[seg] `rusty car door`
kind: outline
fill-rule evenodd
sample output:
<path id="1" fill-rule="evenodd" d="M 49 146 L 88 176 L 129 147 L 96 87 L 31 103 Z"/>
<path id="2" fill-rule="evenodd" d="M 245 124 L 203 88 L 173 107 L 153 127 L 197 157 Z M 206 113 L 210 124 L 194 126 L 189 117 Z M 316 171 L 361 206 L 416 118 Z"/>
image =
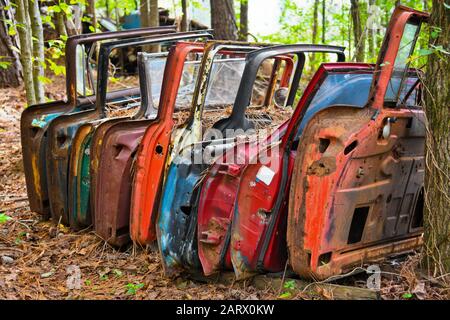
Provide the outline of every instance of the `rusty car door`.
<path id="1" fill-rule="evenodd" d="M 156 120 L 149 125 L 145 132 L 136 156 L 136 161 L 135 174 L 132 191 L 132 196 L 130 218 L 130 232 L 132 240 L 143 245 L 148 244 L 156 239 L 155 225 L 160 196 L 165 168 L 166 158 L 171 151 L 170 146 L 170 140 L 172 131 L 175 124 L 173 117 L 175 101 L 177 97 L 178 87 L 180 81 L 181 71 L 184 66 L 185 56 L 193 51 L 201 49 L 191 47 L 188 45 L 181 45 L 174 48 L 181 53 L 171 56 L 174 61 L 170 64 L 173 69 L 167 72 L 167 79 L 164 79 L 163 89 L 168 91 L 162 95 L 163 100 L 158 111 L 158 116 Z"/>
<path id="2" fill-rule="evenodd" d="M 290 263 L 294 271 L 302 276 L 322 279 L 349 271 L 363 263 L 381 260 L 390 255 L 404 253 L 418 247 L 421 242 L 421 208 L 423 200 L 424 144 L 425 133 L 423 110 L 413 101 L 412 105 L 401 96 L 406 92 L 412 92 L 408 87 L 418 81 L 408 81 L 408 62 L 414 48 L 421 23 L 428 21 L 428 14 L 398 5 L 393 14 L 378 59 L 366 108 L 361 109 L 335 105 L 320 111 L 308 121 L 300 138 L 294 168 L 290 193 L 287 235 Z"/>
<path id="3" fill-rule="evenodd" d="M 45 162 L 46 131 L 50 122 L 56 117 L 62 114 L 73 111 L 77 106 L 80 110 L 94 107 L 83 97 L 78 96 L 77 80 L 77 60 L 76 51 L 79 46 L 91 46 L 97 42 L 114 39 L 126 38 L 156 34 L 175 32 L 174 27 L 158 27 L 156 28 L 145 28 L 137 30 L 132 30 L 94 34 L 85 34 L 73 36 L 68 38 L 65 49 L 66 62 L 66 100 L 46 103 L 30 106 L 24 110 L 21 116 L 21 138 L 24 167 L 30 209 L 43 215 L 49 217 L 49 207 L 46 178 Z"/>
<path id="4" fill-rule="evenodd" d="M 208 86 L 204 90 L 201 86 L 198 90 L 203 95 L 198 97 L 191 115 L 196 118 L 187 123 L 180 133 L 179 141 L 184 143 L 185 147 L 180 143 L 176 144 L 172 163 L 170 163 L 164 188 L 163 196 L 161 201 L 157 233 L 166 273 L 170 273 L 182 267 L 190 269 L 200 267 L 197 251 L 197 216 L 198 186 L 204 173 L 208 166 L 204 159 L 196 159 L 196 155 L 202 155 L 206 148 L 220 148 L 228 144 L 228 140 L 222 140 L 212 134 L 205 133 L 207 138 L 202 140 L 202 132 L 210 128 L 203 128 L 203 119 L 216 118 L 221 115 L 214 114 L 210 108 L 216 104 L 209 96 L 217 91 L 216 83 L 209 83 L 213 76 L 226 80 L 226 73 L 220 74 L 215 74 L 211 71 L 208 78 L 204 78 L 202 85 Z M 291 80 L 283 75 L 292 73 L 293 60 L 289 57 L 277 57 L 275 61 L 287 61 L 285 72 L 279 75 L 281 79 L 271 76 L 265 94 L 263 107 L 257 111 L 260 118 L 268 106 L 267 102 L 273 94 L 275 86 L 279 79 L 285 87 Z M 229 106 L 235 101 L 243 70 L 248 60 L 241 64 L 241 70 L 229 80 L 230 84 L 219 82 L 218 87 L 227 89 L 229 101 L 224 101 L 225 91 L 215 95 L 220 97 L 220 105 Z M 222 49 L 233 50 L 232 46 L 218 44 L 211 48 L 210 56 L 205 56 L 205 62 L 213 62 L 214 54 Z M 277 69 L 278 63 L 274 63 L 273 71 Z M 254 52 L 254 48 L 250 47 L 245 50 Z M 199 132 L 195 132 L 196 128 L 203 129 Z M 176 130 L 173 135 L 177 138 Z M 291 113 L 286 113 L 288 118 Z M 219 64 L 217 68 L 224 66 Z"/>
<path id="5" fill-rule="evenodd" d="M 219 157 L 217 161 L 206 175 L 199 200 L 198 219 L 198 244 L 199 256 L 205 273 L 210 274 L 219 270 L 223 264 L 230 266 L 229 250 L 231 222 L 233 218 L 234 204 L 236 197 L 242 170 L 248 162 L 253 152 L 258 146 L 251 143 L 241 148 L 235 146 L 232 153 L 235 157 L 225 161 L 228 156 Z M 287 54 L 294 54 L 299 56 L 298 66 L 294 75 L 288 97 L 285 104 L 289 106 L 293 104 L 305 62 L 304 55 L 309 52 L 328 52 L 338 56 L 338 61 L 345 61 L 344 48 L 331 46 L 289 45 L 273 47 L 256 51 L 249 55 L 245 73 L 240 85 L 240 93 L 237 97 L 232 113 L 229 118 L 217 121 L 214 127 L 222 131 L 238 128 L 243 125 L 245 113 L 251 97 L 251 92 L 258 68 L 265 60 L 278 55 Z M 285 131 L 286 123 L 266 139 L 262 141 L 261 145 L 278 141 L 279 136 Z M 227 195 L 226 200 L 220 198 L 223 193 Z M 206 185 L 214 187 L 208 189 Z M 240 162 L 235 162 L 238 158 Z"/>
<path id="6" fill-rule="evenodd" d="M 97 149 L 103 145 L 103 135 L 112 126 L 118 123 L 128 120 L 138 120 L 144 117 L 150 118 L 156 116 L 157 110 L 153 105 L 142 105 L 135 114 L 129 116 L 109 117 L 99 121 L 94 121 L 82 126 L 89 125 L 90 131 L 85 134 L 79 129 L 76 135 L 72 146 L 69 181 L 69 188 L 68 192 L 69 202 L 69 221 L 71 226 L 75 228 L 85 227 L 91 224 L 91 215 L 90 194 L 95 194 L 90 192 L 91 188 L 91 181 L 96 181 L 96 179 L 91 179 L 90 174 L 92 172 L 96 174 L 96 168 L 90 169 L 90 153 L 98 154 Z M 207 32 L 189 32 L 185 33 L 177 33 L 170 37 L 170 41 L 189 40 L 196 40 L 204 38 L 209 38 L 212 36 Z M 155 81 L 162 81 L 162 71 L 159 79 L 154 79 Z M 137 106 L 139 102 L 133 101 L 133 104 Z M 82 144 L 76 143 L 83 140 Z M 158 53 L 160 57 L 164 54 Z M 81 149 L 75 149 L 79 146 Z M 91 140 L 95 142 L 91 144 Z M 160 94 L 160 91 L 155 94 Z"/>
<path id="7" fill-rule="evenodd" d="M 103 134 L 103 140 L 99 157 L 99 164 L 95 189 L 92 193 L 94 206 L 95 232 L 113 246 L 121 246 L 129 241 L 130 200 L 131 194 L 132 163 L 140 141 L 146 129 L 154 120 L 156 113 L 150 112 L 150 107 L 145 107 L 148 111 L 143 119 L 139 120 L 123 121 L 113 125 Z M 139 57 L 139 73 L 142 102 L 143 106 L 157 105 L 158 101 L 153 102 L 152 88 L 155 80 L 151 73 L 150 64 L 151 54 L 142 53 Z M 192 68 L 193 64 L 199 64 L 199 60 L 185 61 L 186 66 L 182 71 L 181 79 L 186 79 L 179 87 L 178 95 L 192 95 L 197 68 Z M 159 80 L 162 84 L 163 79 L 162 75 Z M 173 70 L 169 64 L 167 68 Z"/>
<path id="8" fill-rule="evenodd" d="M 101 85 L 107 81 L 108 63 L 108 57 L 113 49 L 133 46 L 138 47 L 145 44 L 158 43 L 171 40 L 171 35 L 161 35 L 142 38 L 114 41 L 101 44 L 99 56 L 103 58 L 99 60 L 99 69 L 97 83 L 97 89 L 96 108 L 92 110 L 63 115 L 52 121 L 48 128 L 48 146 L 46 154 L 47 160 L 46 164 L 47 168 L 47 180 L 50 198 L 49 199 L 52 217 L 56 221 L 60 221 L 65 224 L 69 224 L 68 207 L 68 165 L 72 141 L 78 129 L 82 124 L 99 119 L 105 118 L 107 112 L 106 107 L 106 102 L 110 102 L 128 103 L 122 98 L 128 96 L 138 100 L 139 94 L 139 88 L 126 89 L 113 92 L 108 95 L 106 93 L 107 88 Z"/>

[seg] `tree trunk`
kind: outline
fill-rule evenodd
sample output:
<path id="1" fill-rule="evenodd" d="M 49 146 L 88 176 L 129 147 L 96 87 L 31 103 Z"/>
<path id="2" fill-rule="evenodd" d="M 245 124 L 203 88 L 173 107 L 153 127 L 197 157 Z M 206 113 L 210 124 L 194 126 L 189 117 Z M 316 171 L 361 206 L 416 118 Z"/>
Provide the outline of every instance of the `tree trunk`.
<path id="1" fill-rule="evenodd" d="M 312 38 L 312 42 L 313 44 L 317 44 L 318 40 L 317 38 L 318 36 L 318 14 L 319 4 L 319 0 L 315 0 L 314 2 L 313 15 L 313 25 Z"/>
<path id="2" fill-rule="evenodd" d="M 159 26 L 159 15 L 158 0 L 150 0 L 150 10 L 149 21 L 150 27 L 155 27 Z M 150 47 L 150 52 L 160 52 L 160 45 L 153 45 L 151 46 Z"/>
<path id="3" fill-rule="evenodd" d="M 323 0 L 322 3 L 322 44 L 325 44 L 326 40 L 326 5 L 325 0 Z"/>
<path id="4" fill-rule="evenodd" d="M 184 31 L 188 31 L 189 27 L 188 24 L 187 7 L 187 0 L 181 0 L 182 8 L 182 12 L 181 27 L 181 31 L 186 32 Z"/>
<path id="5" fill-rule="evenodd" d="M 61 12 L 56 13 L 57 25 L 56 25 L 58 33 L 63 36 L 67 36 L 67 31 L 66 29 L 64 15 L 65 13 L 61 11 Z"/>
<path id="6" fill-rule="evenodd" d="M 247 41 L 248 37 L 248 1 L 250 0 L 240 0 L 240 15 L 239 36 L 239 40 L 243 41 Z"/>
<path id="7" fill-rule="evenodd" d="M 86 10 L 88 14 L 91 18 L 91 22 L 93 27 L 94 27 L 95 32 L 97 32 L 97 20 L 95 6 L 95 0 L 88 0 L 88 4 Z"/>
<path id="8" fill-rule="evenodd" d="M 23 74 L 27 101 L 28 105 L 32 105 L 36 103 L 35 97 L 35 93 L 33 81 L 33 74 L 32 51 L 32 44 L 30 30 L 30 24 L 27 7 L 25 4 L 26 0 L 15 0 L 16 7 L 17 13 L 16 15 L 17 21 L 22 27 L 17 28 L 18 30 L 20 40 L 21 52 L 20 58 L 23 69 Z"/>
<path id="9" fill-rule="evenodd" d="M 29 2 L 29 11 L 31 22 L 31 26 L 33 45 L 33 55 L 34 59 L 33 64 L 33 78 L 35 94 L 36 102 L 41 103 L 45 102 L 45 92 L 43 82 L 40 78 L 44 76 L 44 70 L 43 66 L 45 62 L 44 51 L 44 39 L 42 22 L 40 13 L 39 8 L 38 0 L 34 0 Z"/>
<path id="10" fill-rule="evenodd" d="M 317 44 L 318 42 L 318 24 L 319 2 L 321 0 L 316 0 L 314 1 L 313 12 L 313 23 L 312 38 L 311 40 L 313 44 Z M 314 67 L 315 69 L 315 63 L 316 59 L 315 54 L 311 54 L 310 57 L 310 62 L 311 60 L 310 67 L 312 71 Z"/>
<path id="11" fill-rule="evenodd" d="M 149 0 L 141 0 L 140 9 L 140 15 L 141 27 L 145 28 L 150 26 L 149 19 L 149 9 L 150 5 L 149 4 Z"/>
<path id="12" fill-rule="evenodd" d="M 348 43 L 348 47 L 349 57 L 352 57 L 352 19 L 348 18 L 348 26 L 347 31 Z M 351 9 L 349 9 L 348 15 L 349 17 L 351 13 Z"/>
<path id="13" fill-rule="evenodd" d="M 210 0 L 211 8 L 211 25 L 214 30 L 214 34 L 216 39 L 221 40 L 237 40 L 237 34 L 238 34 L 234 11 L 233 0 Z"/>
<path id="14" fill-rule="evenodd" d="M 0 88 L 9 87 L 16 87 L 20 85 L 21 81 L 21 74 L 22 68 L 19 60 L 19 56 L 17 52 L 11 49 L 13 47 L 18 47 L 16 36 L 11 36 L 8 32 L 8 27 L 5 21 L 9 20 L 13 21 L 13 15 L 11 11 L 2 9 L 0 12 L 0 62 L 4 63 L 5 68 L 0 68 Z M 0 0 L 0 6 L 4 8 L 5 6 L 9 5 L 9 0 Z"/>
<path id="15" fill-rule="evenodd" d="M 367 39 L 368 43 L 368 54 L 370 59 L 373 59 L 375 56 L 375 31 L 374 27 L 376 27 L 372 24 L 368 29 L 368 35 Z M 373 9 L 374 4 L 375 6 L 375 0 L 369 0 L 369 8 L 371 8 L 369 12 L 369 14 L 374 14 Z"/>
<path id="16" fill-rule="evenodd" d="M 359 62 L 364 62 L 364 36 L 362 32 L 362 27 L 360 11 L 359 2 L 358 0 L 351 0 L 351 14 L 353 25 L 353 33 L 354 37 L 355 49 L 354 59 Z"/>
<path id="17" fill-rule="evenodd" d="M 450 139 L 450 60 L 448 54 L 441 53 L 429 55 L 427 70 L 425 92 L 426 112 L 428 125 L 426 147 L 425 202 L 424 218 L 426 253 L 426 263 L 435 276 L 441 276 L 447 273 L 447 280 L 450 280 L 448 274 L 450 270 Z M 444 6 L 444 0 L 433 0 L 430 25 L 441 30 L 437 39 L 431 39 L 431 45 L 449 48 L 450 42 L 450 10 Z"/>
<path id="18" fill-rule="evenodd" d="M 82 25 L 81 21 L 83 13 L 82 12 L 80 5 L 74 4 L 76 5 L 72 5 L 72 15 L 73 16 L 69 17 L 66 16 L 66 29 L 69 36 L 73 36 L 76 35 L 81 34 L 82 30 Z"/>

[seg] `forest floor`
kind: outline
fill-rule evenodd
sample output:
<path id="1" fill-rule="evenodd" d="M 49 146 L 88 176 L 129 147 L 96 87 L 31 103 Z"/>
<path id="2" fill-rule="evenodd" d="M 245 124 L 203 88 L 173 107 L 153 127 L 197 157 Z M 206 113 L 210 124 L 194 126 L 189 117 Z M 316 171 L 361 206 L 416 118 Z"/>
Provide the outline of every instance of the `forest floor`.
<path id="1" fill-rule="evenodd" d="M 231 283 L 197 281 L 186 275 L 169 279 L 164 277 L 158 253 L 149 249 L 138 248 L 131 245 L 124 250 L 119 251 L 109 246 L 90 229 L 79 232 L 72 232 L 66 227 L 56 226 L 49 221 L 42 221 L 39 215 L 30 211 L 28 204 L 22 161 L 20 138 L 20 115 L 25 105 L 24 88 L 0 89 L 0 299 L 220 299 L 278 299 L 282 298 L 297 299 L 333 299 L 325 290 L 312 295 L 297 290 L 292 294 L 284 292 L 286 287 L 258 289 L 249 282 L 229 282 Z M 417 270 L 419 255 L 389 261 L 382 265 L 382 279 L 380 293 L 382 299 L 435 299 L 450 298 L 449 290 L 433 279 L 428 278 Z M 359 275 L 345 278 L 334 282 L 338 284 L 365 288 L 368 276 L 364 273 Z M 81 271 L 81 287 L 72 289 L 67 285 L 73 277 L 75 268 Z M 47 88 L 49 92 L 65 92 L 64 81 L 56 81 Z M 48 94 L 51 99 L 60 99 L 60 96 L 52 96 Z"/>

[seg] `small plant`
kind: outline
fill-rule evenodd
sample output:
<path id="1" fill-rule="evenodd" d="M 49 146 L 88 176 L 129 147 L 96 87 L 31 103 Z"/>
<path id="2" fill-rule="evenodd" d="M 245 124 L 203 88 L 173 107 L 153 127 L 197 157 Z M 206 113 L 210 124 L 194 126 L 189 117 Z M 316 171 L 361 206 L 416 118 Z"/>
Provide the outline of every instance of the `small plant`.
<path id="1" fill-rule="evenodd" d="M 283 299 L 288 299 L 292 297 L 292 294 L 289 292 L 283 292 L 282 294 L 278 296 L 278 298 Z"/>
<path id="2" fill-rule="evenodd" d="M 402 296 L 402 298 L 406 299 L 410 299 L 414 296 L 410 293 L 404 293 Z"/>
<path id="3" fill-rule="evenodd" d="M 284 289 L 288 290 L 279 295 L 278 298 L 283 299 L 288 299 L 292 297 L 292 293 L 289 291 L 297 289 L 296 288 L 296 284 L 295 280 L 288 280 L 290 281 L 286 281 L 283 286 L 284 288 Z"/>
<path id="4" fill-rule="evenodd" d="M 128 283 L 126 287 L 127 287 L 127 294 L 130 295 L 136 295 L 137 291 L 143 288 L 144 286 L 144 284 L 142 283 L 135 284 L 131 283 Z"/>
<path id="5" fill-rule="evenodd" d="M 3 213 L 0 213 L 0 224 L 3 224 L 12 219 L 11 217 Z"/>
<path id="6" fill-rule="evenodd" d="M 296 286 L 295 280 L 288 280 L 290 281 L 286 281 L 284 284 L 284 288 L 286 289 L 290 289 L 293 290 L 297 287 Z"/>

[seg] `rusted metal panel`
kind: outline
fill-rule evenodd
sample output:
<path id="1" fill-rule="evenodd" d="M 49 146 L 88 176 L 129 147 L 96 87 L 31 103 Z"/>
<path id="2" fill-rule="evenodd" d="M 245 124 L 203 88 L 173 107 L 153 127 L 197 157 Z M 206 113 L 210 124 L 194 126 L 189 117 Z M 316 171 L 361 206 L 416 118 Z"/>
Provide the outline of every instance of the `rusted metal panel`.
<path id="1" fill-rule="evenodd" d="M 78 174 L 75 175 L 74 184 L 69 184 L 69 198 L 72 196 L 74 200 L 73 205 L 69 205 L 69 212 L 72 219 L 71 226 L 75 228 L 84 227 L 90 224 L 92 220 L 91 215 L 96 213 L 90 211 L 91 206 L 89 204 L 91 196 L 89 196 L 92 183 L 95 179 L 91 179 L 90 172 L 97 172 L 89 169 L 90 163 L 89 159 L 91 152 L 96 155 L 102 152 L 95 150 L 105 145 L 102 136 L 111 127 L 115 124 L 129 120 L 137 120 L 143 118 L 155 118 L 157 110 L 153 104 L 153 96 L 144 103 L 141 103 L 140 107 L 136 113 L 130 116 L 114 117 L 116 116 L 109 116 L 105 119 L 91 122 L 91 132 L 88 136 L 84 137 L 84 142 L 80 146 L 84 149 L 77 153 L 83 156 L 82 158 L 73 157 L 72 168 L 78 168 Z M 170 41 L 198 39 L 211 37 L 209 33 L 201 32 L 188 32 L 175 34 L 167 38 L 163 41 L 171 40 Z M 164 53 L 152 54 L 153 59 L 163 59 L 161 70 L 158 75 L 154 74 L 154 83 L 160 86 L 162 79 L 166 56 Z M 118 192 L 118 198 L 125 197 L 124 200 L 128 199 L 125 192 Z M 129 201 L 119 203 L 123 211 L 129 203 Z M 93 144 L 88 142 L 93 136 L 99 144 Z M 110 168 L 106 167 L 106 175 L 113 174 Z M 141 83 L 143 87 L 149 84 L 150 80 L 145 83 Z M 115 154 L 119 151 L 117 146 L 114 146 Z M 106 203 L 114 203 L 106 198 Z M 122 152 L 121 157 L 125 157 L 125 152 Z M 97 191 L 97 186 L 94 186 L 93 191 Z M 72 154 L 77 152 L 73 147 Z M 104 199 L 93 198 L 95 201 Z M 159 96 L 160 92 L 154 92 Z M 105 82 L 102 86 L 107 86 Z M 150 88 L 145 87 L 145 91 Z M 137 143 L 132 141 L 133 145 Z M 111 182 L 107 185 L 113 185 Z M 114 180 L 110 178 L 110 182 Z"/>
<path id="2" fill-rule="evenodd" d="M 64 224 L 68 224 L 69 220 L 68 213 L 68 184 L 69 158 L 73 138 L 80 125 L 106 117 L 106 103 L 109 98 L 113 101 L 126 96 L 139 97 L 139 88 L 117 91 L 107 95 L 107 82 L 108 58 L 111 51 L 115 48 L 120 48 L 134 46 L 138 47 L 145 44 L 158 43 L 193 37 L 194 33 L 185 33 L 184 36 L 172 35 L 165 35 L 148 37 L 129 40 L 130 39 L 109 42 L 104 44 L 100 47 L 96 107 L 94 110 L 75 113 L 68 115 L 63 115 L 53 121 L 50 125 L 48 131 L 49 138 L 47 152 L 47 167 L 48 185 L 50 197 L 50 206 L 53 220 L 57 221 L 61 220 Z"/>
<path id="3" fill-rule="evenodd" d="M 227 176 L 223 173 L 214 178 L 207 173 L 205 180 L 208 185 L 216 185 L 216 188 L 203 189 L 200 196 L 198 242 L 200 259 L 205 273 L 209 274 L 218 271 L 228 257 L 228 243 L 233 241 L 230 227 L 225 231 L 221 231 L 222 235 L 216 239 L 212 245 L 208 239 L 217 232 L 215 224 L 207 221 L 220 221 L 228 225 L 233 218 L 233 213 L 236 209 L 234 204 L 239 186 L 240 176 L 236 179 Z M 277 46 L 256 51 L 249 55 L 244 75 L 241 82 L 240 93 L 237 97 L 231 116 L 226 119 L 220 120 L 213 126 L 223 131 L 227 129 L 237 129 L 240 125 L 248 128 L 252 127 L 252 123 L 246 124 L 237 117 L 244 117 L 246 108 L 249 104 L 252 89 L 259 67 L 264 60 L 283 54 L 294 54 L 299 56 L 299 62 L 292 82 L 292 86 L 286 104 L 292 105 L 304 65 L 304 54 L 310 52 L 326 52 L 335 53 L 340 61 L 344 60 L 343 48 L 328 46 L 294 45 L 290 46 Z M 249 155 L 243 155 L 248 161 L 243 161 L 238 165 L 232 165 L 232 171 L 241 172 L 248 164 Z M 274 142 L 286 128 L 286 124 L 272 134 L 265 143 Z M 255 242 L 246 242 L 254 255 L 258 254 Z M 226 193 L 229 201 L 223 201 L 216 195 Z M 251 196 L 257 198 L 264 195 L 264 193 L 251 193 Z M 237 266 L 239 258 L 233 261 L 234 269 L 240 270 Z M 236 146 L 232 152 L 236 155 L 239 151 Z M 274 257 L 272 261 L 283 261 Z M 211 172 L 216 172 L 218 164 Z M 222 183 L 218 183 L 219 179 L 223 179 Z M 273 267 L 268 270 L 278 269 Z M 233 225 L 238 223 L 233 221 Z M 277 250 L 282 254 L 282 250 Z M 238 194 L 248 192 L 244 191 Z M 230 258 L 233 259 L 233 253 Z"/>
<path id="4" fill-rule="evenodd" d="M 214 142 L 206 142 L 200 141 L 194 146 L 187 146 L 182 153 L 176 154 L 169 168 L 164 188 L 164 193 L 160 207 L 158 230 L 158 238 L 164 259 L 166 263 L 165 268 L 166 273 L 179 268 L 192 269 L 198 269 L 200 264 L 197 246 L 197 210 L 200 196 L 201 197 L 199 185 L 210 163 L 193 163 L 186 155 L 185 151 L 192 147 L 194 154 L 205 148 L 222 145 L 226 146 L 229 143 L 217 138 Z M 291 76 L 293 71 L 293 59 L 289 56 L 276 56 L 272 72 L 263 101 L 264 105 L 259 111 L 262 115 L 270 105 L 275 87 L 279 80 L 281 88 L 289 85 L 291 79 L 285 75 Z M 196 137 L 189 137 L 190 130 L 188 125 L 187 134 L 182 134 L 180 140 L 195 142 Z M 282 74 L 278 71 L 281 61 L 287 62 Z M 241 78 L 239 74 L 239 79 L 234 80 L 237 92 Z M 198 111 L 197 115 L 201 121 L 202 113 Z M 204 95 L 208 94 L 208 90 L 204 90 Z M 236 101 L 235 94 L 231 98 Z M 201 107 L 205 109 L 205 101 Z M 254 87 L 249 85 L 250 91 Z M 247 58 L 246 63 L 250 63 Z"/>
<path id="5" fill-rule="evenodd" d="M 146 129 L 136 156 L 136 163 L 134 180 L 132 188 L 132 192 L 130 218 L 130 234 L 133 241 L 144 245 L 156 240 L 155 224 L 157 208 L 155 206 L 159 201 L 163 179 L 164 166 L 169 149 L 169 145 L 171 132 L 175 123 L 173 118 L 175 105 L 183 68 L 187 55 L 193 52 L 202 52 L 204 49 L 204 44 L 198 43 L 180 43 L 171 49 L 168 59 L 163 84 L 160 104 L 157 118 Z"/>
<path id="6" fill-rule="evenodd" d="M 235 203 L 241 175 L 246 163 L 249 163 L 251 157 L 256 154 L 259 145 L 257 141 L 244 142 L 231 150 L 215 161 L 206 174 L 200 187 L 201 189 L 198 204 L 198 252 L 203 271 L 207 275 L 211 275 L 223 269 L 232 269 L 230 250 L 229 246 L 231 233 L 231 227 Z M 283 134 L 287 126 L 287 121 L 269 136 L 276 141 Z M 270 140 L 265 143 L 270 143 Z"/>
<path id="7" fill-rule="evenodd" d="M 103 134 L 96 185 L 93 202 L 95 206 L 95 232 L 114 246 L 121 246 L 130 240 L 129 234 L 130 206 L 132 175 L 132 163 L 141 139 L 146 129 L 152 122 L 157 114 L 153 112 L 142 112 L 146 116 L 141 120 L 137 120 L 123 121 L 112 126 Z M 162 82 L 163 79 L 151 79 L 149 62 L 153 55 L 141 54 L 139 58 L 139 72 L 141 87 L 142 104 L 149 111 L 153 108 L 151 87 L 149 84 L 158 80 Z M 179 88 L 183 95 L 189 92 L 183 88 Z"/>
<path id="8" fill-rule="evenodd" d="M 214 42 L 206 46 L 193 99 L 190 117 L 185 123 L 173 130 L 171 142 L 171 156 L 166 160 L 167 174 L 164 184 L 157 227 L 157 236 L 165 272 L 170 275 L 178 268 L 184 266 L 196 269 L 200 266 L 196 249 L 197 245 L 193 238 L 196 236 L 196 214 L 194 206 L 198 195 L 196 186 L 206 165 L 194 165 L 190 162 L 194 144 L 202 140 L 202 134 L 205 128 L 202 128 L 202 121 L 206 98 L 210 92 L 210 79 L 220 77 L 226 77 L 227 73 L 221 73 L 227 68 L 222 68 L 228 61 L 215 60 L 216 55 L 226 50 L 228 55 L 233 54 L 241 55 L 246 52 L 255 50 L 255 46 L 233 45 L 228 43 Z M 243 59 L 232 61 L 242 68 L 232 69 L 230 83 L 224 86 L 235 94 L 235 90 L 230 90 L 233 85 L 238 86 L 244 64 Z M 229 97 L 229 101 L 222 101 L 223 108 L 233 103 L 235 97 L 232 93 Z"/>
<path id="9" fill-rule="evenodd" d="M 55 118 L 62 114 L 73 111 L 77 107 L 81 109 L 93 107 L 92 103 L 83 98 L 77 97 L 76 79 L 77 75 L 76 58 L 76 50 L 78 45 L 91 45 L 97 42 L 112 39 L 116 39 L 150 35 L 155 34 L 175 32 L 174 27 L 160 27 L 156 28 L 145 28 L 137 30 L 132 30 L 94 34 L 86 34 L 70 37 L 67 41 L 65 50 L 66 62 L 66 90 L 67 99 L 63 101 L 58 101 L 30 106 L 22 112 L 21 121 L 21 136 L 22 150 L 27 189 L 28 196 L 31 210 L 40 213 L 46 217 L 50 214 L 49 209 L 45 165 L 45 161 L 46 131 L 50 122 Z"/>
<path id="10" fill-rule="evenodd" d="M 138 119 L 145 115 L 149 117 L 156 115 L 156 110 L 153 104 L 141 103 L 141 106 L 135 114 L 129 117 L 112 117 L 99 121 L 95 121 L 81 126 L 78 130 L 74 138 L 70 162 L 69 187 L 68 189 L 70 225 L 75 229 L 90 225 L 92 220 L 93 210 L 90 210 L 96 205 L 93 203 L 99 199 L 95 195 L 97 187 L 95 184 L 97 179 L 96 175 L 99 163 L 100 150 L 105 141 L 104 135 L 111 127 L 128 119 Z M 114 175 L 116 173 L 106 166 L 107 173 Z M 113 203 L 115 198 L 114 197 L 104 201 L 107 203 Z M 112 156 L 115 157 L 118 148 L 114 146 L 115 151 Z M 156 83 L 160 83 L 161 79 L 152 79 Z M 163 57 L 164 60 L 163 54 L 152 54 L 158 57 Z M 83 131 L 83 127 L 88 127 L 89 129 Z M 161 67 L 163 72 L 165 62 Z M 110 159 L 106 159 L 101 162 L 107 162 Z M 119 197 L 123 193 L 118 192 Z M 162 73 L 158 75 L 162 78 Z M 143 93 L 141 89 L 141 97 Z M 91 198 L 90 194 L 94 195 Z"/>
<path id="11" fill-rule="evenodd" d="M 421 221 L 417 217 L 417 211 L 421 211 L 423 187 L 425 129 L 423 125 L 424 113 L 419 107 L 403 105 L 392 105 L 389 96 L 393 71 L 406 25 L 411 22 L 418 24 L 427 20 L 429 15 L 403 7 L 397 7 L 392 17 L 378 61 L 367 107 L 362 109 L 335 106 L 322 110 L 311 118 L 300 138 L 291 187 L 291 194 L 289 202 L 288 237 L 289 259 L 294 271 L 303 276 L 319 279 L 346 272 L 363 263 L 381 260 L 391 255 L 404 253 L 416 248 L 421 244 Z M 400 85 L 394 98 L 398 101 L 402 91 Z"/>

